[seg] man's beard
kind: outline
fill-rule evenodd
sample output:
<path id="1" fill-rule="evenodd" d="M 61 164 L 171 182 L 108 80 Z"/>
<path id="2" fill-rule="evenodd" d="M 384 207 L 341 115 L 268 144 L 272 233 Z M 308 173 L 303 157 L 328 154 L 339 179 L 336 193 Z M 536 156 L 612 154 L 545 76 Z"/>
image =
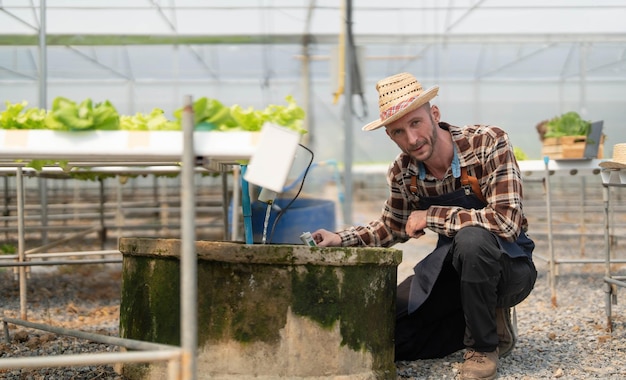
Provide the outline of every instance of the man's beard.
<path id="1" fill-rule="evenodd" d="M 434 121 L 431 114 L 430 119 L 432 127 L 432 133 L 430 137 L 430 141 L 427 139 L 423 144 L 419 143 L 410 147 L 404 152 L 408 155 L 414 158 L 410 153 L 413 149 L 420 148 L 430 143 L 431 149 L 430 153 L 427 157 L 420 160 L 419 161 L 423 162 L 429 159 L 433 155 L 434 151 L 434 147 L 436 144 L 438 137 L 436 130 L 438 126 Z"/>

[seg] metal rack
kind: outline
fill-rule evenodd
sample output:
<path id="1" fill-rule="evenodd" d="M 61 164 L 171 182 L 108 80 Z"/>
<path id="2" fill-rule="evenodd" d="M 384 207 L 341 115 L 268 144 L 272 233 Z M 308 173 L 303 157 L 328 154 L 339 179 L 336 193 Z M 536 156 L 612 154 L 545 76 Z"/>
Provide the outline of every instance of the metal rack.
<path id="1" fill-rule="evenodd" d="M 544 161 L 520 161 L 519 164 L 523 179 L 526 181 L 531 180 L 539 180 L 544 182 L 546 195 L 546 215 L 548 231 L 547 235 L 548 239 L 548 255 L 543 255 L 539 253 L 534 253 L 533 256 L 547 262 L 549 266 L 548 275 L 551 291 L 551 302 L 553 306 L 557 307 L 556 278 L 558 274 L 558 266 L 564 264 L 604 264 L 605 260 L 601 259 L 582 258 L 580 259 L 566 259 L 557 257 L 555 253 L 553 241 L 554 238 L 552 216 L 552 195 L 550 185 L 552 176 L 579 176 L 582 178 L 594 176 L 605 176 L 598 164 L 603 161 L 599 159 L 579 159 L 557 160 L 550 160 L 546 158 Z M 615 259 L 612 263 L 626 263 L 626 260 L 621 260 Z"/>
<path id="2" fill-rule="evenodd" d="M 606 296 L 605 301 L 605 307 L 607 319 L 607 327 L 610 332 L 613 328 L 612 319 L 612 305 L 617 303 L 617 291 L 619 286 L 626 287 L 626 275 L 620 275 L 614 274 L 610 265 L 618 261 L 611 257 L 611 251 L 612 245 L 610 239 L 610 230 L 611 226 L 610 209 L 611 187 L 626 187 L 626 170 L 620 169 L 603 169 L 601 174 L 603 187 L 604 219 L 605 269 L 604 279 Z"/>
<path id="3" fill-rule="evenodd" d="M 169 377 L 173 379 L 196 379 L 197 313 L 197 282 L 195 246 L 195 214 L 194 173 L 199 165 L 214 170 L 249 160 L 255 150 L 257 139 L 256 134 L 245 132 L 194 132 L 192 104 L 192 98 L 188 95 L 183 102 L 183 132 L 138 132 L 118 131 L 58 132 L 43 130 L 0 130 L 0 161 L 15 167 L 17 182 L 18 224 L 18 257 L 16 262 L 19 272 L 20 304 L 21 319 L 4 318 L 5 338 L 8 334 L 7 322 L 48 331 L 55 330 L 53 326 L 34 324 L 26 320 L 26 268 L 27 260 L 24 247 L 24 209 L 23 164 L 17 164 L 15 159 L 26 160 L 38 159 L 67 161 L 69 167 L 76 166 L 101 167 L 108 166 L 181 165 L 181 347 L 171 347 L 123 339 L 117 339 L 111 343 L 133 349 L 146 350 L 142 352 L 124 352 L 95 355 L 72 355 L 64 358 L 38 357 L 0 359 L 0 369 L 21 368 L 35 368 L 84 364 L 162 361 L 168 361 Z M 83 337 L 83 332 L 64 330 L 58 333 Z M 105 341 L 106 337 L 93 335 L 88 338 L 97 341 Z"/>

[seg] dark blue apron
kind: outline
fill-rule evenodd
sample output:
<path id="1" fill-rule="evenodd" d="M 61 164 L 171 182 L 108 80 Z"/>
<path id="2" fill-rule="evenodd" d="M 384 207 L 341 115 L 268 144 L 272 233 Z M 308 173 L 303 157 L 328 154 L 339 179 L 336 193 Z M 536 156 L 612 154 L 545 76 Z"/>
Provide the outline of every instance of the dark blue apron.
<path id="1" fill-rule="evenodd" d="M 412 280 L 411 284 L 408 309 L 408 314 L 413 313 L 426 300 L 430 293 L 435 282 L 438 277 L 446 257 L 452 245 L 453 238 L 445 236 L 440 234 L 438 240 L 436 247 L 432 252 L 417 264 L 414 268 L 415 275 Z M 431 205 L 448 206 L 456 206 L 468 209 L 481 209 L 486 205 L 468 188 L 462 188 L 451 193 L 430 197 L 421 197 L 419 201 L 419 209 L 428 209 Z M 496 236 L 501 248 L 503 252 L 511 257 L 525 257 L 532 258 L 532 252 L 535 246 L 534 242 L 522 231 L 515 242 L 509 242 L 498 236 Z"/>

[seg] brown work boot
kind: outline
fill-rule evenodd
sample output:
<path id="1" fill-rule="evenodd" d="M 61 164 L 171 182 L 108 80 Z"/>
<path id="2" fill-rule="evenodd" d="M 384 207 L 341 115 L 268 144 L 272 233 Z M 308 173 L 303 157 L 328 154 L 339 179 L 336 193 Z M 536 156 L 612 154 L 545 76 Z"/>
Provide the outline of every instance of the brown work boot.
<path id="1" fill-rule="evenodd" d="M 498 359 L 498 348 L 491 352 L 480 352 L 470 348 L 468 348 L 464 355 L 464 362 L 461 371 L 461 380 L 490 380 L 495 379 L 497 371 Z"/>
<path id="2" fill-rule="evenodd" d="M 513 321 L 511 317 L 511 308 L 496 308 L 496 321 L 497 333 L 499 340 L 499 345 L 498 345 L 500 357 L 506 357 L 513 349 L 517 340 L 517 331 L 515 309 L 513 309 Z"/>

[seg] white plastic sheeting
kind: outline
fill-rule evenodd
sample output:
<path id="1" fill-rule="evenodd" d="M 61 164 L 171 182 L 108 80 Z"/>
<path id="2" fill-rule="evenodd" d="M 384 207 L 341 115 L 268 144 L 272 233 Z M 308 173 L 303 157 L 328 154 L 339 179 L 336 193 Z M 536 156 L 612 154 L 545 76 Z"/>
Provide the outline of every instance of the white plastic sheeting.
<path id="1" fill-rule="evenodd" d="M 363 80 L 352 100 L 354 120 L 346 120 L 345 98 L 332 102 L 339 87 L 335 74 L 339 71 L 340 36 L 344 29 L 346 1 L 326 0 L 151 0 L 1 0 L 0 5 L 0 101 L 28 101 L 31 106 L 49 106 L 56 95 L 78 100 L 89 97 L 96 101 L 111 100 L 120 113 L 148 112 L 157 107 L 171 114 L 185 95 L 213 97 L 228 105 L 263 107 L 271 103 L 284 104 L 284 97 L 292 94 L 307 111 L 306 127 L 310 132 L 310 145 L 318 160 L 335 159 L 344 162 L 346 154 L 352 155 L 355 163 L 390 162 L 399 150 L 381 131 L 363 133 L 359 127 L 377 117 L 377 96 L 374 86 L 378 79 L 404 70 L 413 73 L 427 86 L 439 84 L 441 89 L 435 102 L 440 106 L 444 120 L 457 125 L 476 123 L 497 124 L 509 132 L 512 142 L 531 158 L 540 159 L 541 144 L 534 127 L 540 121 L 574 110 L 590 121 L 604 120 L 606 138 L 605 154 L 610 157 L 613 144 L 626 141 L 626 22 L 626 0 L 494 0 L 352 1 L 351 24 L 355 44 L 363 53 L 355 77 Z"/>

